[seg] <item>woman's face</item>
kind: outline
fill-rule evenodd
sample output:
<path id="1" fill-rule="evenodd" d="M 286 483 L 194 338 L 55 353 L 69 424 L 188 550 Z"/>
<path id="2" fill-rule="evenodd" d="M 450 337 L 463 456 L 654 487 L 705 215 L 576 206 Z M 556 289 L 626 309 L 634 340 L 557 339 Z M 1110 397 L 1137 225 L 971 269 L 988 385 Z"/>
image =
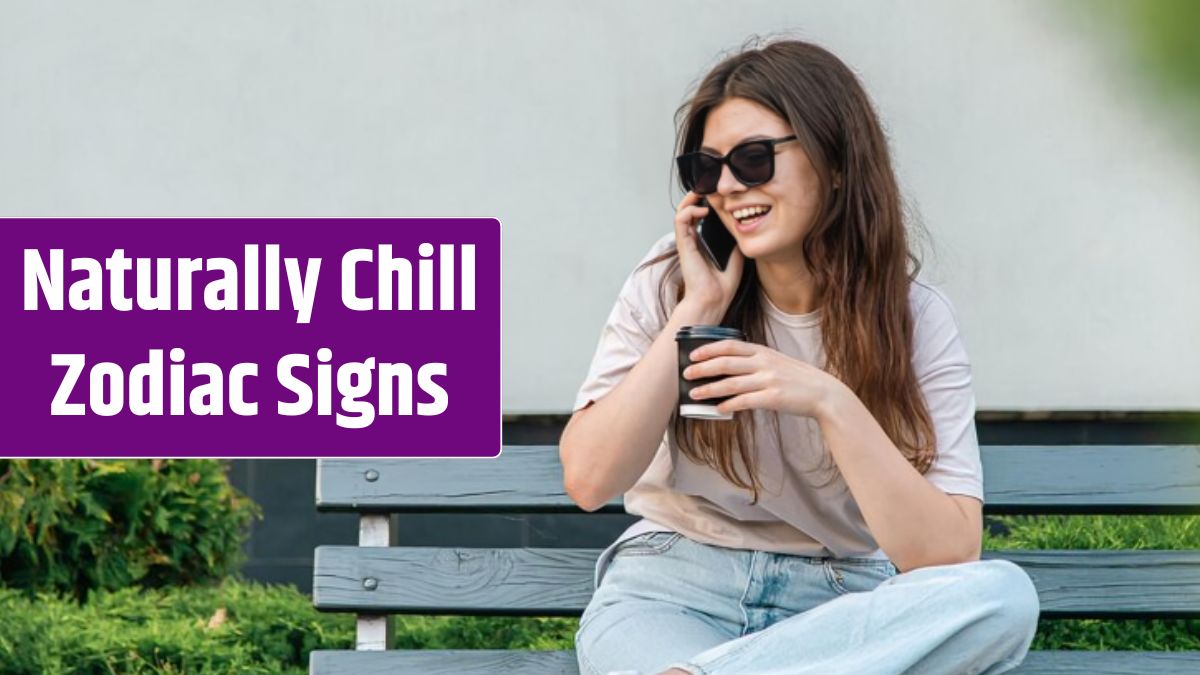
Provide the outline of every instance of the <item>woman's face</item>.
<path id="1" fill-rule="evenodd" d="M 743 255 L 757 261 L 781 262 L 802 260 L 800 244 L 815 217 L 820 200 L 820 179 L 799 141 L 790 141 L 775 146 L 775 168 L 773 178 L 762 186 L 746 187 L 733 176 L 728 166 L 723 167 L 717 191 L 707 196 L 708 203 L 714 208 L 736 240 Z M 792 135 L 794 131 L 785 120 L 763 106 L 744 98 L 730 98 L 710 110 L 705 123 L 701 151 L 723 156 L 740 143 L 761 138 L 780 138 Z M 764 216 L 743 217 L 740 222 L 733 214 L 745 207 L 764 206 L 770 209 Z"/>

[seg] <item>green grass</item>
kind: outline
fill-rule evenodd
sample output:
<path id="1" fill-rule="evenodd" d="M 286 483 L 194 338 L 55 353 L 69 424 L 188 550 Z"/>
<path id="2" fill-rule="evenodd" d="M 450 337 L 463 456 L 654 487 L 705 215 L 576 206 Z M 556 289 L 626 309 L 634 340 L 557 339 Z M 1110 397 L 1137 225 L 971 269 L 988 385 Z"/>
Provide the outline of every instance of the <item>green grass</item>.
<path id="1" fill-rule="evenodd" d="M 395 620 L 395 647 L 403 649 L 511 649 L 556 650 L 574 649 L 574 634 L 578 628 L 579 619 L 562 617 L 475 617 L 397 616 Z"/>
<path id="2" fill-rule="evenodd" d="M 1191 516 L 989 516 L 987 520 L 997 522 L 1010 531 L 1004 536 L 994 536 L 985 531 L 984 544 L 985 550 L 1004 549 L 1056 549 L 1079 550 L 1114 549 L 1148 549 L 1177 550 L 1200 549 L 1200 518 Z"/>

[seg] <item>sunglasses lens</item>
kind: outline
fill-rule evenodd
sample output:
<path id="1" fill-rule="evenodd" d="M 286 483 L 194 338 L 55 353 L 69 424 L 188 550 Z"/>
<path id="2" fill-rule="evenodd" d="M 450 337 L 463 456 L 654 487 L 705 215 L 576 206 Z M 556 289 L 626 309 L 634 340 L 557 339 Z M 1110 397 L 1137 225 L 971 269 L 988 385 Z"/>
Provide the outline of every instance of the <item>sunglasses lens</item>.
<path id="1" fill-rule="evenodd" d="M 773 177 L 774 161 L 774 152 L 769 145 L 754 144 L 740 147 L 731 154 L 730 161 L 731 167 L 739 181 L 748 186 L 759 185 L 767 182 Z"/>
<path id="2" fill-rule="evenodd" d="M 692 190 L 698 194 L 710 194 L 716 191 L 720 178 L 722 164 L 719 160 L 704 153 L 693 153 L 688 157 L 690 166 Z"/>
<path id="3" fill-rule="evenodd" d="M 694 174 L 693 167 L 690 156 L 683 155 L 676 158 L 677 167 L 683 184 L 685 189 L 692 190 L 694 185 Z"/>

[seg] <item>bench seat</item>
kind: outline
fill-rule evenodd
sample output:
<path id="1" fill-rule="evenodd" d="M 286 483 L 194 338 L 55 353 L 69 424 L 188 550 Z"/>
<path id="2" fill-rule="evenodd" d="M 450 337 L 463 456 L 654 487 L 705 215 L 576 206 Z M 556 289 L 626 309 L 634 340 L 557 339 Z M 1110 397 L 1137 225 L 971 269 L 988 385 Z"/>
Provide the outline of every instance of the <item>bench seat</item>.
<path id="1" fill-rule="evenodd" d="M 579 673 L 572 651 L 468 650 L 389 651 L 390 614 L 578 616 L 591 598 L 595 560 L 609 541 L 596 541 L 593 548 L 534 548 L 396 547 L 391 538 L 395 518 L 418 513 L 581 513 L 564 492 L 557 446 L 506 446 L 499 458 L 483 460 L 449 459 L 331 459 L 318 461 L 317 507 L 323 511 L 354 511 L 361 515 L 360 546 L 321 546 L 315 549 L 313 603 L 320 610 L 359 613 L 357 651 L 313 651 L 310 660 L 311 673 Z M 1139 515 L 1200 513 L 1200 445 L 1160 446 L 983 446 L 986 514 L 1100 514 Z M 1171 619 L 1200 618 L 1200 551 L 1116 550 L 1012 550 L 984 552 L 984 557 L 1010 560 L 1025 569 L 1038 589 L 1044 618 Z M 1136 674 L 1200 672 L 1200 652 L 1032 651 L 1016 673 Z M 621 514 L 624 507 L 617 497 L 598 511 Z"/>
<path id="2" fill-rule="evenodd" d="M 312 671 L 334 675 L 394 675 L 398 673 L 420 673 L 426 675 L 495 675 L 501 673 L 519 673 L 527 675 L 579 675 L 574 651 L 478 650 L 411 650 L 407 651 L 326 651 L 312 653 Z M 1016 675 L 1111 675 L 1176 674 L 1200 672 L 1200 652 L 1121 652 L 1037 651 L 1030 653 L 1022 664 L 1010 672 Z"/>

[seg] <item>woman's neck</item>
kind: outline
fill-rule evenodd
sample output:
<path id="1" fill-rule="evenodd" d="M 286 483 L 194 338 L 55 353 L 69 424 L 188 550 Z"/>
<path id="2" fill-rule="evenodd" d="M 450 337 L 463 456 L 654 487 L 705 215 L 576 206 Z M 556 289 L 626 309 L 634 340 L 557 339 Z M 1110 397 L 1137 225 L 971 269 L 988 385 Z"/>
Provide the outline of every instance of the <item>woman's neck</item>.
<path id="1" fill-rule="evenodd" d="M 771 303 L 785 313 L 798 315 L 810 313 L 815 310 L 814 286 L 812 276 L 803 264 L 770 262 L 763 260 L 756 260 L 756 269 L 759 282 Z"/>

